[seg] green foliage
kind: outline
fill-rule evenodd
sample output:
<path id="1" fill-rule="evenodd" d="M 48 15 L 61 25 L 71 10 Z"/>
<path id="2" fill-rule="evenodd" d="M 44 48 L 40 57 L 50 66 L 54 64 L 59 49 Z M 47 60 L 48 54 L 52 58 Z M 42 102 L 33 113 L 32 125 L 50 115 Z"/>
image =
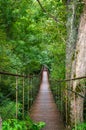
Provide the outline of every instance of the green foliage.
<path id="1" fill-rule="evenodd" d="M 6 1 L 1 0 L 0 3 L 0 15 L 1 23 L 0 21 L 1 28 L 0 33 L 1 35 L 0 40 L 2 41 L 2 45 L 0 45 L 0 47 L 2 51 L 1 53 L 2 57 L 0 55 L 1 66 L 1 70 L 6 70 L 14 72 L 17 70 L 21 73 L 22 71 L 26 73 L 33 73 L 39 71 L 42 65 L 46 64 L 48 66 L 54 69 L 54 65 L 58 64 L 54 61 L 58 59 L 54 59 L 53 62 L 51 57 L 54 57 L 56 54 L 52 52 L 55 49 L 59 50 L 58 46 L 61 45 L 63 46 L 64 42 L 63 42 L 66 36 L 66 30 L 65 25 L 63 24 L 63 20 L 65 24 L 66 16 L 65 18 L 66 14 L 62 15 L 63 11 L 63 10 L 67 9 L 62 1 L 42 1 L 42 3 L 45 7 L 49 13 L 53 14 L 57 18 L 59 22 L 57 23 L 43 12 L 42 12 L 40 7 L 37 2 L 37 1 L 34 2 L 30 0 L 28 3 L 26 0 L 22 1 L 15 1 L 15 2 L 11 0 Z M 55 67 L 55 71 L 57 71 L 57 67 Z M 50 63 L 54 62 L 53 65 Z"/>
<path id="2" fill-rule="evenodd" d="M 16 112 L 16 103 L 15 102 L 10 100 L 11 99 L 5 99 L 3 102 L 3 99 L 1 104 L 0 102 L 0 114 L 3 120 L 8 119 L 10 119 L 15 118 Z M 22 116 L 21 110 L 22 106 L 22 104 L 20 103 L 18 103 L 18 117 L 21 118 Z"/>
<path id="3" fill-rule="evenodd" d="M 76 126 L 74 126 L 76 127 L 71 130 L 86 130 L 86 123 L 81 123 Z"/>
<path id="4" fill-rule="evenodd" d="M 9 119 L 3 122 L 2 129 L 5 130 L 41 130 L 45 125 L 45 123 L 43 122 L 35 123 L 28 117 L 27 119 L 23 121 L 15 119 Z"/>

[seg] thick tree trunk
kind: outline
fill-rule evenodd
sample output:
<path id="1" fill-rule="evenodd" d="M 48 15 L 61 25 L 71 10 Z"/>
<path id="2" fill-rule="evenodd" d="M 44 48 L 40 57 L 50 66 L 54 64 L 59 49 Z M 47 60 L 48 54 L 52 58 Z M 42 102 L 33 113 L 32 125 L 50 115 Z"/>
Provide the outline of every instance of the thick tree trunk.
<path id="1" fill-rule="evenodd" d="M 71 77 L 78 77 L 85 76 L 86 74 L 86 3 L 84 7 L 83 14 L 82 13 L 81 17 L 78 33 L 78 38 L 76 44 L 76 50 L 75 55 L 74 59 L 75 58 L 73 63 L 72 70 L 74 69 L 74 70 L 71 75 Z M 81 97 L 72 93 L 71 96 L 71 105 L 70 114 L 71 126 L 73 126 L 75 124 L 79 123 L 83 121 L 83 109 L 84 99 Z M 71 86 L 74 92 L 75 91 L 79 93 L 84 96 L 85 94 L 85 90 L 84 85 L 85 87 L 83 80 L 76 80 L 78 81 L 73 81 L 72 86 Z M 85 4 L 86 2 L 86 0 L 85 0 Z"/>
<path id="2" fill-rule="evenodd" d="M 76 37 L 75 39 L 76 35 L 76 29 L 74 24 L 75 22 L 75 14 L 76 6 L 74 2 L 73 1 L 75 0 L 72 0 L 73 3 L 68 5 L 69 14 L 70 14 L 67 19 L 67 30 L 68 38 L 66 46 L 66 78 L 71 78 L 71 74 L 72 62 L 72 58 L 74 53 L 75 47 Z"/>
<path id="3" fill-rule="evenodd" d="M 68 35 L 66 47 L 66 79 L 72 78 L 71 77 L 71 76 L 73 72 L 72 68 L 73 64 L 74 55 L 76 46 L 77 33 L 76 29 L 77 31 L 76 25 L 75 27 L 76 17 L 75 19 L 76 14 L 76 10 L 77 6 L 75 0 L 70 0 L 72 1 L 68 1 L 67 10 L 69 13 L 68 13 L 69 15 L 67 17 L 67 35 Z M 70 95 L 70 91 L 69 93 L 66 89 L 66 101 L 65 105 L 66 115 L 66 121 L 67 125 L 70 125 L 70 113 L 69 115 L 70 111 L 70 97 L 69 99 Z M 70 88 L 71 86 L 71 82 L 67 82 L 66 84 L 66 88 Z"/>

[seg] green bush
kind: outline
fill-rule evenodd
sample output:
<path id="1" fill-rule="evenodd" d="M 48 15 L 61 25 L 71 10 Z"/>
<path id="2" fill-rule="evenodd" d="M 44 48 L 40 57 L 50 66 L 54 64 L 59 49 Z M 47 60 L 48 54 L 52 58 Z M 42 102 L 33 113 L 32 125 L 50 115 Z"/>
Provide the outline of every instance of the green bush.
<path id="1" fill-rule="evenodd" d="M 83 123 L 79 124 L 74 128 L 71 130 L 86 130 L 86 123 Z"/>
<path id="2" fill-rule="evenodd" d="M 2 127 L 3 130 L 41 130 L 45 125 L 45 123 L 44 122 L 34 123 L 28 116 L 28 118 L 22 121 L 21 120 L 13 119 L 9 119 L 3 122 Z"/>

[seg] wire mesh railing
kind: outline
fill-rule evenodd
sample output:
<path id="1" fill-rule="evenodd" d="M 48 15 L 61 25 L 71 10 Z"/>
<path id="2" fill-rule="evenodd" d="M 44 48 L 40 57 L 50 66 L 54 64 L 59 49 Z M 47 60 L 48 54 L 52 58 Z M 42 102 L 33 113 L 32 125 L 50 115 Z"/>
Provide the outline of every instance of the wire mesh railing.
<path id="1" fill-rule="evenodd" d="M 86 121 L 86 76 L 84 76 L 82 77 L 75 78 L 71 79 L 59 80 L 54 80 L 50 79 L 50 84 L 53 95 L 58 108 L 62 116 L 63 117 L 64 123 L 66 126 L 70 126 L 72 122 L 75 126 L 79 123 L 83 121 Z"/>
<path id="2" fill-rule="evenodd" d="M 0 118 L 1 116 L 2 120 L 11 119 L 24 119 L 28 112 L 29 115 L 30 106 L 31 107 L 35 99 L 39 89 L 40 83 L 40 75 L 38 75 L 28 76 L 23 74 L 23 75 L 9 73 L 7 72 L 0 72 Z"/>

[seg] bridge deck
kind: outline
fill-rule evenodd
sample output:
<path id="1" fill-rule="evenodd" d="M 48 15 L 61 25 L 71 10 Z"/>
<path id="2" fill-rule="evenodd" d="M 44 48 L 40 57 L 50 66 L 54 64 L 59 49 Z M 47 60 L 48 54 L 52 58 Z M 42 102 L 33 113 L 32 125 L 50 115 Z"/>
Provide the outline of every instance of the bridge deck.
<path id="1" fill-rule="evenodd" d="M 53 96 L 49 87 L 48 78 L 47 71 L 43 71 L 43 75 L 42 82 L 40 86 L 40 90 L 38 94 L 37 98 L 33 105 L 31 109 L 30 115 L 32 119 L 36 122 L 43 121 L 46 123 L 46 127 L 42 129 L 45 130 L 64 130 L 64 126 L 60 116 L 60 114 L 54 101 Z"/>

